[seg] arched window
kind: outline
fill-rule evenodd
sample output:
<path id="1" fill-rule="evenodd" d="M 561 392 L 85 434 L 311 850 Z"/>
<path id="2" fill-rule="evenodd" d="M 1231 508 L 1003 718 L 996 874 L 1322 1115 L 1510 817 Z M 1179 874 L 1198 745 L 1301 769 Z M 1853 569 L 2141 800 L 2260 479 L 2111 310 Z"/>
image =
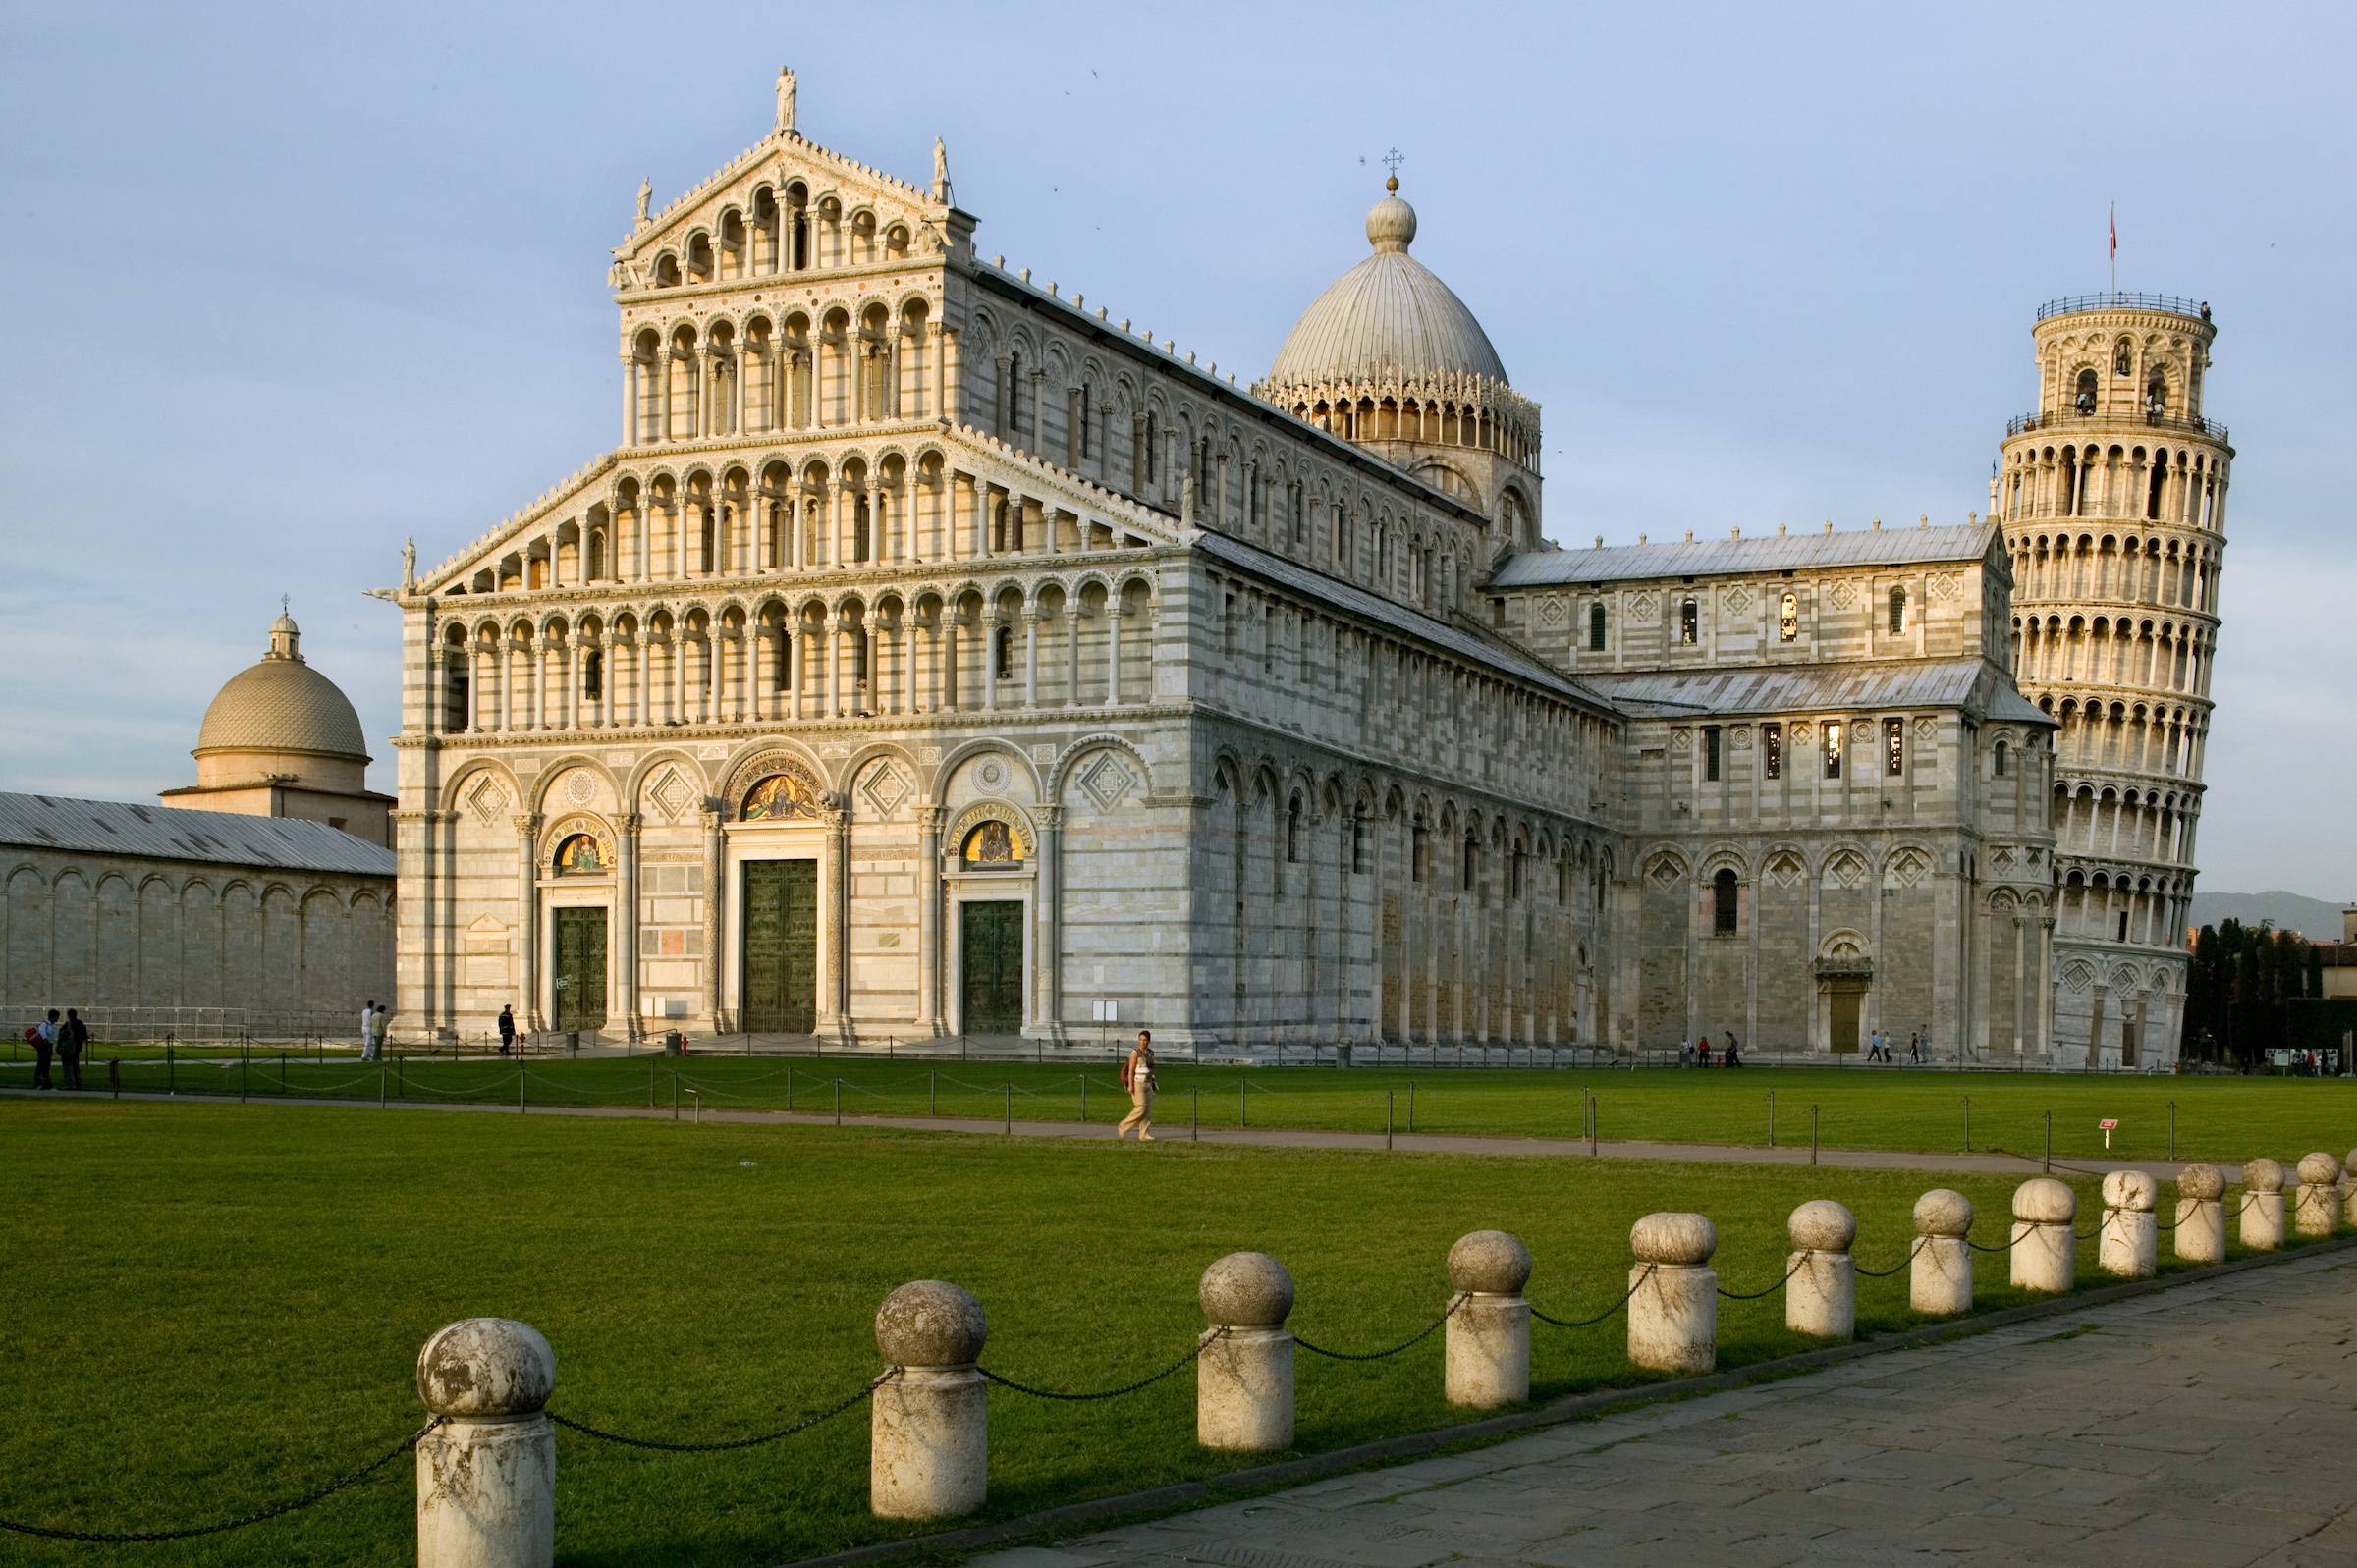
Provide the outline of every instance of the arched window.
<path id="1" fill-rule="evenodd" d="M 997 630 L 994 637 L 994 663 L 996 677 L 1003 679 L 1013 678 L 1012 642 L 1012 628 L 1003 624 Z"/>
<path id="2" fill-rule="evenodd" d="M 1461 868 L 1461 891 L 1470 892 L 1475 890 L 1479 868 L 1480 844 L 1478 839 L 1469 833 L 1464 841 Z"/>
<path id="3" fill-rule="evenodd" d="M 1901 635 L 1906 629 L 1907 593 L 1903 586 L 1893 586 L 1889 597 L 1889 632 L 1892 635 Z"/>
<path id="4" fill-rule="evenodd" d="M 2165 415 L 2167 406 L 2167 390 L 2165 377 L 2163 371 L 2156 368 L 2148 379 L 2145 400 L 2145 408 L 2149 418 L 2158 420 Z"/>
<path id="5" fill-rule="evenodd" d="M 602 876 L 608 869 L 596 838 L 588 833 L 570 835 L 558 844 L 553 860 L 553 871 L 558 876 Z"/>
<path id="6" fill-rule="evenodd" d="M 1421 883 L 1427 880 L 1429 865 L 1429 829 L 1419 817 L 1412 825 L 1410 838 L 1410 874 L 1411 882 Z"/>
<path id="7" fill-rule="evenodd" d="M 1993 745 L 1993 777 L 2005 778 L 2008 772 L 2008 743 L 2001 738 Z"/>
<path id="8" fill-rule="evenodd" d="M 593 530 L 589 536 L 586 558 L 586 578 L 595 581 L 604 579 L 605 535 L 602 530 Z"/>
<path id="9" fill-rule="evenodd" d="M 2077 379 L 2074 406 L 2077 413 L 2084 415 L 2092 414 L 2096 411 L 2098 397 L 2098 376 L 2092 368 L 2081 371 Z"/>
<path id="10" fill-rule="evenodd" d="M 1714 932 L 1721 935 L 1736 934 L 1738 922 L 1738 877 L 1732 868 L 1722 868 L 1713 879 Z"/>
<path id="11" fill-rule="evenodd" d="M 1517 843 L 1510 856 L 1507 893 L 1509 898 L 1517 901 L 1523 898 L 1525 891 L 1526 851 Z"/>
<path id="12" fill-rule="evenodd" d="M 1781 642 L 1788 644 L 1796 642 L 1798 626 L 1798 602 L 1796 593 L 1787 591 L 1781 597 L 1779 617 L 1779 632 Z"/>
<path id="13" fill-rule="evenodd" d="M 602 698 L 603 673 L 603 650 L 593 649 L 587 652 L 583 663 L 581 695 L 584 699 L 594 701 Z"/>
<path id="14" fill-rule="evenodd" d="M 699 532 L 699 570 L 705 574 L 712 574 L 716 568 L 716 528 L 715 510 L 709 506 L 701 509 Z"/>
<path id="15" fill-rule="evenodd" d="M 1698 644 L 1699 614 L 1697 602 L 1689 597 L 1682 602 L 1680 609 L 1680 629 L 1679 640 L 1682 645 L 1692 646 Z"/>
<path id="16" fill-rule="evenodd" d="M 2133 348 L 2129 338 L 2123 337 L 2116 342 L 2114 353 L 2114 373 L 2118 375 L 2129 375 L 2133 368 Z"/>
<path id="17" fill-rule="evenodd" d="M 1824 762 L 1824 777 L 1829 780 L 1840 779 L 1843 750 L 1843 724 L 1838 721 L 1829 721 L 1822 726 Z"/>
<path id="18" fill-rule="evenodd" d="M 1295 794 L 1288 803 L 1287 821 L 1287 859 L 1288 863 L 1298 863 L 1301 858 L 1302 800 Z"/>
<path id="19" fill-rule="evenodd" d="M 1369 870 L 1367 822 L 1364 809 L 1360 808 L 1353 813 L 1351 828 L 1351 871 L 1355 874 L 1364 874 Z"/>
<path id="20" fill-rule="evenodd" d="M 1591 605 L 1589 620 L 1589 651 L 1602 652 L 1606 647 L 1606 610 L 1602 601 Z"/>
<path id="21" fill-rule="evenodd" d="M 980 823 L 967 834 L 960 848 L 960 863 L 966 871 L 1019 869 L 1023 860 L 1021 845 L 1006 822 L 993 819 Z"/>

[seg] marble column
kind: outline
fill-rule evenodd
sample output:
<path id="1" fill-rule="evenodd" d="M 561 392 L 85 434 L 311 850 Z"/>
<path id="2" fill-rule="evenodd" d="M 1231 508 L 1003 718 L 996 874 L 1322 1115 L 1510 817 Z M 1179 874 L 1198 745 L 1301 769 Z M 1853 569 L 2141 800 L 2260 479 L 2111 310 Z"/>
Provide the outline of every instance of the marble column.
<path id="1" fill-rule="evenodd" d="M 640 1037 L 640 1008 L 638 993 L 639 867 L 642 815 L 630 811 L 619 818 L 618 865 L 614 911 L 616 986 L 614 993 L 626 1039 L 634 1042 Z"/>
<path id="2" fill-rule="evenodd" d="M 527 1032 L 541 1028 L 539 1011 L 537 881 L 538 877 L 537 834 L 543 819 L 536 813 L 519 813 L 511 818 L 519 839 L 517 945 L 520 1023 Z"/>
<path id="3" fill-rule="evenodd" d="M 827 841 L 824 975 L 822 998 L 830 1014 L 831 1033 L 848 1044 L 854 1036 L 850 1005 L 851 980 L 850 945 L 850 809 L 839 797 L 826 808 Z"/>
<path id="4" fill-rule="evenodd" d="M 703 832 L 704 899 L 703 904 L 704 990 L 707 1015 L 715 1032 L 726 1032 L 731 1023 L 724 1011 L 723 910 L 727 901 L 723 854 L 722 812 L 707 809 L 698 813 Z"/>
<path id="5" fill-rule="evenodd" d="M 1041 1026 L 1048 1038 L 1061 1041 L 1065 1036 L 1061 1010 L 1061 862 L 1063 806 L 1049 805 L 1034 808 L 1039 823 L 1038 865 L 1035 883 L 1035 931 L 1034 973 L 1038 979 L 1035 1022 Z"/>
<path id="6" fill-rule="evenodd" d="M 918 957 L 919 973 L 917 1029 L 935 1037 L 943 1033 L 942 1000 L 943 964 L 941 950 L 942 898 L 940 838 L 946 813 L 941 806 L 922 806 L 916 811 L 919 834 L 917 886 L 918 893 Z"/>
<path id="7" fill-rule="evenodd" d="M 1117 591 L 1109 595 L 1105 611 L 1107 629 L 1107 683 L 1106 706 L 1111 707 L 1120 704 L 1122 623 L 1124 618 L 1124 612 L 1120 602 Z"/>

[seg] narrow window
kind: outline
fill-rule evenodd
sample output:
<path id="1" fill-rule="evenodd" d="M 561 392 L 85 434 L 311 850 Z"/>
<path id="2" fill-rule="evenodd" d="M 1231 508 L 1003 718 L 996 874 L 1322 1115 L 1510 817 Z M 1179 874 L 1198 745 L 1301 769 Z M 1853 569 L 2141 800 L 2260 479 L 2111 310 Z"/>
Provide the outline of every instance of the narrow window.
<path id="1" fill-rule="evenodd" d="M 1301 487 L 1297 484 L 1289 488 L 1292 515 L 1292 537 L 1296 545 L 1306 544 L 1307 537 L 1305 499 Z"/>
<path id="2" fill-rule="evenodd" d="M 1796 642 L 1798 626 L 1798 602 L 1796 593 L 1787 591 L 1781 597 L 1779 622 L 1780 641 L 1789 644 Z"/>
<path id="3" fill-rule="evenodd" d="M 1907 594 L 1902 585 L 1891 589 L 1889 600 L 1889 633 L 1894 636 L 1903 634 L 1906 628 Z"/>
<path id="4" fill-rule="evenodd" d="M 1720 935 L 1732 935 L 1737 932 L 1738 918 L 1738 877 L 1732 868 L 1723 868 L 1716 875 L 1713 882 L 1714 919 L 1714 932 Z"/>
<path id="5" fill-rule="evenodd" d="M 603 675 L 603 651 L 592 649 L 586 655 L 583 666 L 582 684 L 582 696 L 590 701 L 602 698 Z"/>
<path id="6" fill-rule="evenodd" d="M 1429 851 L 1429 831 L 1422 821 L 1417 821 L 1411 829 L 1410 859 L 1410 870 L 1411 882 L 1422 883 L 1427 879 Z"/>
<path id="7" fill-rule="evenodd" d="M 2157 421 L 2165 416 L 2167 405 L 2166 382 L 2165 374 L 2156 368 L 2148 380 L 2145 403 L 2148 418 Z"/>
<path id="8" fill-rule="evenodd" d="M 1518 845 L 1512 852 L 1509 864 L 1508 898 L 1517 902 L 1524 896 L 1525 851 Z"/>
<path id="9" fill-rule="evenodd" d="M 1223 653 L 1232 656 L 1237 652 L 1237 596 L 1232 592 L 1225 595 L 1223 621 Z"/>
<path id="10" fill-rule="evenodd" d="M 711 574 L 715 569 L 715 519 L 713 508 L 708 507 L 701 509 L 699 534 L 699 570 L 705 574 Z"/>
<path id="11" fill-rule="evenodd" d="M 2114 364 L 2114 373 L 2118 375 L 2129 375 L 2133 368 L 2133 351 L 2130 340 L 2124 337 L 2115 344 Z"/>
<path id="12" fill-rule="evenodd" d="M 1704 745 L 1704 774 L 1706 782 L 1719 782 L 1721 778 L 1721 726 L 1705 726 L 1702 730 Z"/>
<path id="13" fill-rule="evenodd" d="M 1836 780 L 1841 777 L 1843 731 L 1843 725 L 1836 721 L 1829 721 L 1822 726 L 1823 736 L 1825 779 Z"/>
<path id="14" fill-rule="evenodd" d="M 1993 776 L 2000 778 L 2006 777 L 2008 772 L 2008 746 L 2005 740 L 2000 739 L 1995 742 L 1993 749 Z"/>
<path id="15" fill-rule="evenodd" d="M 1081 459 L 1092 458 L 1091 411 L 1091 389 L 1086 383 L 1080 388 L 1079 405 L 1079 448 Z"/>
<path id="16" fill-rule="evenodd" d="M 444 722 L 446 730 L 455 732 L 466 730 L 469 717 L 469 677 L 462 654 L 450 662 L 447 680 Z"/>
<path id="17" fill-rule="evenodd" d="M 1354 813 L 1351 828 L 1351 869 L 1354 874 L 1364 874 L 1368 871 L 1367 827 L 1363 809 Z"/>
<path id="18" fill-rule="evenodd" d="M 2081 372 L 2077 379 L 2075 397 L 2075 410 L 2082 415 L 2092 415 L 2096 410 L 2098 396 L 2098 379 L 2095 370 L 2087 369 Z"/>
<path id="19" fill-rule="evenodd" d="M 2123 943 L 2128 942 L 2129 913 L 2123 910 L 2117 914 L 2116 941 Z"/>
<path id="20" fill-rule="evenodd" d="M 601 531 L 593 531 L 589 537 L 586 559 L 586 576 L 589 581 L 601 580 L 605 577 L 604 563 L 605 534 Z"/>
<path id="21" fill-rule="evenodd" d="M 1783 732 L 1781 723 L 1770 723 L 1762 727 L 1763 766 L 1764 777 L 1771 780 L 1781 779 Z"/>
<path id="22" fill-rule="evenodd" d="M 998 678 L 1007 679 L 1013 677 L 1012 643 L 1012 627 L 1003 625 L 998 628 L 995 638 L 995 672 Z"/>
<path id="23" fill-rule="evenodd" d="M 865 632 L 858 632 L 852 636 L 852 680 L 863 685 L 868 676 L 871 636 Z"/>
<path id="24" fill-rule="evenodd" d="M 1301 831 L 1302 803 L 1297 794 L 1288 802 L 1287 829 L 1287 858 L 1289 863 L 1298 863 L 1301 858 Z"/>
<path id="25" fill-rule="evenodd" d="M 1886 759 L 1886 770 L 1889 775 L 1896 776 L 1904 773 L 1904 720 L 1894 718 L 1884 721 Z"/>
<path id="26" fill-rule="evenodd" d="M 1693 646 L 1698 644 L 1699 614 L 1697 602 L 1690 598 L 1683 601 L 1680 610 L 1680 641 L 1682 645 Z"/>
<path id="27" fill-rule="evenodd" d="M 1159 444 L 1158 421 L 1156 413 L 1150 410 L 1145 419 L 1144 480 L 1151 484 L 1159 475 Z"/>
<path id="28" fill-rule="evenodd" d="M 1277 639 L 1277 608 L 1272 604 L 1264 607 L 1262 630 L 1263 675 L 1273 675 L 1275 646 Z"/>
<path id="29" fill-rule="evenodd" d="M 795 271 L 807 270 L 808 262 L 808 243 L 809 234 L 806 216 L 798 210 L 795 214 L 792 225 L 792 268 Z"/>
<path id="30" fill-rule="evenodd" d="M 1606 631 L 1607 622 L 1605 605 L 1600 601 L 1591 606 L 1589 618 L 1589 651 L 1602 652 L 1606 647 Z"/>
<path id="31" fill-rule="evenodd" d="M 1000 423 L 1003 434 L 1017 436 L 1020 432 L 1019 393 L 1021 373 L 1019 353 L 1011 353 L 1008 362 L 1008 379 L 1004 390 Z"/>
<path id="32" fill-rule="evenodd" d="M 1476 839 L 1469 836 L 1464 841 L 1461 872 L 1461 891 L 1471 892 L 1475 889 L 1478 869 L 1479 845 Z"/>

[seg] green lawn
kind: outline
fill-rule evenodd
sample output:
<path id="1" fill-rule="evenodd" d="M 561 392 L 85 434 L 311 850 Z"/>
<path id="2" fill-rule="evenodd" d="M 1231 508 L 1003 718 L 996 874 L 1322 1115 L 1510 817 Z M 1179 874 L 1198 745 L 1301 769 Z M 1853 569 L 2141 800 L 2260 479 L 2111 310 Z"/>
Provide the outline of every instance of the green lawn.
<path id="1" fill-rule="evenodd" d="M 886 1291 L 908 1278 L 947 1277 L 975 1291 L 993 1319 L 986 1366 L 1052 1388 L 1110 1387 L 1178 1356 L 1201 1325 L 1194 1283 L 1209 1260 L 1238 1247 L 1269 1250 L 1289 1264 L 1301 1288 L 1293 1327 L 1334 1349 L 1372 1349 L 1404 1338 L 1444 1306 L 1446 1248 L 1464 1231 L 1494 1224 L 1521 1234 L 1538 1258 L 1532 1299 L 1559 1318 L 1600 1311 L 1624 1290 L 1627 1225 L 1652 1209 L 1696 1208 L 1719 1222 L 1725 1287 L 1756 1290 L 1783 1271 L 1785 1215 L 1807 1197 L 1837 1196 L 1861 1215 L 1860 1263 L 1885 1268 L 1903 1255 L 1924 1174 L 1840 1170 L 995 1139 L 828 1127 L 390 1114 L 356 1109 L 0 1099 L 0 1178 L 14 1199 L 0 1227 L 0 1310 L 17 1339 L 0 1424 L 0 1517 L 70 1527 L 138 1530 L 219 1518 L 301 1490 L 389 1443 L 423 1418 L 410 1383 L 416 1347 L 442 1322 L 478 1313 L 519 1317 L 545 1331 L 560 1358 L 556 1409 L 601 1427 L 686 1439 L 749 1434 L 835 1400 L 878 1370 L 871 1315 Z M 765 1449 L 707 1456 L 654 1456 L 560 1434 L 559 1557 L 579 1564 L 772 1564 L 896 1534 L 866 1516 L 863 1410 Z M 1140 1395 L 1101 1405 L 1049 1404 L 994 1390 L 991 1513 L 1002 1516 L 1235 1467 L 1192 1444 L 1192 1378 L 1183 1374 Z M 309 1512 L 211 1541 L 137 1549 L 140 1563 L 402 1564 L 412 1552 L 407 1468 Z M 1361 1365 L 1300 1358 L 1300 1448 L 1313 1451 L 1463 1419 L 1440 1400 L 1440 1336 L 1392 1361 Z M 1618 1317 L 1587 1330 L 1536 1329 L 1538 1393 L 1633 1382 Z M 1800 1349 L 1776 1296 L 1722 1306 L 1722 1359 L 1737 1365 Z M 1904 1273 L 1860 1283 L 1867 1330 L 1909 1324 Z M 1982 1239 L 2001 1240 L 2011 1179 L 1947 1178 L 1980 1206 Z M 97 1561 L 98 1550 L 15 1541 L 10 1560 L 40 1564 Z M 1979 1260 L 1983 1307 L 2016 1300 L 1995 1256 Z"/>
<path id="2" fill-rule="evenodd" d="M 1687 1071 L 1163 1067 L 1160 1120 L 1179 1129 L 1199 1114 L 1202 1124 L 1383 1131 L 1387 1113 L 1398 1131 L 1581 1137 L 1587 1094 L 1593 1094 L 1602 1138 L 1753 1145 L 1774 1141 L 1805 1147 L 1814 1121 L 1824 1147 L 1946 1152 L 1965 1148 L 1968 1100 L 1971 1149 L 2044 1152 L 2050 1112 L 2055 1155 L 2079 1160 L 2106 1152 L 2101 1120 L 2116 1119 L 2110 1152 L 2124 1159 L 2202 1158 L 2238 1163 L 2261 1153 L 2291 1161 L 2316 1148 L 2342 1155 L 2357 1138 L 2357 1080 L 2262 1077 L 2125 1077 L 1898 1069 Z M 1127 1108 L 1111 1066 L 1000 1061 L 937 1062 L 851 1057 L 531 1058 L 526 1070 L 513 1059 L 405 1059 L 379 1068 L 346 1056 L 321 1062 L 227 1051 L 175 1060 L 124 1059 L 125 1088 L 185 1094 L 476 1100 L 542 1105 L 671 1105 L 676 1080 L 682 1107 L 841 1109 L 847 1117 L 874 1114 L 1076 1120 L 1084 1111 L 1094 1121 L 1113 1121 Z M 0 1063 L 0 1084 L 29 1084 L 29 1062 Z M 104 1060 L 84 1066 L 85 1084 L 107 1084 Z"/>

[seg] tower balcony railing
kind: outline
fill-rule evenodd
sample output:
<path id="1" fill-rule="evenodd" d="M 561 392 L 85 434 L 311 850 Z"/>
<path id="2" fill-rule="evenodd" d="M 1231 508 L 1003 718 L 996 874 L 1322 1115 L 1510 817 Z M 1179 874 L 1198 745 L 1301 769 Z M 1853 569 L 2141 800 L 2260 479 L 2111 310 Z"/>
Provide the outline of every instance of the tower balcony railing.
<path id="1" fill-rule="evenodd" d="M 2064 297 L 2043 303 L 2037 311 L 2037 320 L 2042 321 L 2056 315 L 2106 309 L 2144 309 L 2182 315 L 2206 321 L 2211 318 L 2207 303 L 2177 297 L 2115 293 Z"/>
<path id="2" fill-rule="evenodd" d="M 2110 415 L 2074 407 L 2056 411 L 2024 413 L 2009 420 L 2006 429 L 2007 437 L 2040 430 L 2069 430 L 2074 423 L 2109 417 L 2142 424 L 2158 430 L 2175 430 L 2207 436 L 2223 444 L 2228 442 L 2228 430 L 2224 424 L 2194 414 L 2182 414 L 2150 408 Z"/>

